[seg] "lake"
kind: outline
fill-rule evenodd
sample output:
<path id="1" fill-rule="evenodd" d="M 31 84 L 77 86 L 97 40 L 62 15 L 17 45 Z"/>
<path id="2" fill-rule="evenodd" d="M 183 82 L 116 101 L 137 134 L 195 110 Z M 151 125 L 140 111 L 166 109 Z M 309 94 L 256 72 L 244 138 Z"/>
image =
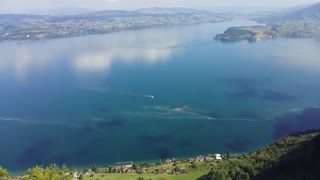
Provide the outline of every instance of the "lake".
<path id="1" fill-rule="evenodd" d="M 282 39 L 253 43 L 244 42 L 232 43 L 223 43 L 212 40 L 216 33 L 221 33 L 230 26 L 253 25 L 257 23 L 247 20 L 235 20 L 223 23 L 142 30 L 55 40 L 0 42 L 0 164 L 10 170 L 24 170 L 37 164 L 64 163 L 73 167 L 90 167 L 93 163 L 104 166 L 121 161 L 139 161 L 156 160 L 175 157 L 186 157 L 210 153 L 225 153 L 228 146 L 232 152 L 248 152 L 270 143 L 288 130 L 297 130 L 281 122 L 288 122 L 288 117 L 295 115 L 293 124 L 309 115 L 306 109 L 311 108 L 317 109 L 320 103 L 320 41 L 309 39 Z M 312 117 L 319 118 L 317 111 Z M 308 127 L 316 127 L 311 122 Z"/>

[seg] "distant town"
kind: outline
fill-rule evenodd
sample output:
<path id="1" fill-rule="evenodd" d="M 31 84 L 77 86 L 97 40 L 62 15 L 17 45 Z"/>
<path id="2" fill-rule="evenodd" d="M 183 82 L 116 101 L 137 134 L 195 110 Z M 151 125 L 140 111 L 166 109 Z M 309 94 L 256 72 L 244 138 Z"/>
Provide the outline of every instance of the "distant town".
<path id="1" fill-rule="evenodd" d="M 136 30 L 150 28 L 184 25 L 191 25 L 203 23 L 212 23 L 230 20 L 230 18 L 212 12 L 180 8 L 152 8 L 133 11 L 104 11 L 86 14 L 63 16 L 35 15 L 26 15 L 6 14 L 0 15 L 0 41 L 9 40 L 36 40 L 62 38 L 73 37 L 95 34 L 101 34 L 131 30 Z"/>

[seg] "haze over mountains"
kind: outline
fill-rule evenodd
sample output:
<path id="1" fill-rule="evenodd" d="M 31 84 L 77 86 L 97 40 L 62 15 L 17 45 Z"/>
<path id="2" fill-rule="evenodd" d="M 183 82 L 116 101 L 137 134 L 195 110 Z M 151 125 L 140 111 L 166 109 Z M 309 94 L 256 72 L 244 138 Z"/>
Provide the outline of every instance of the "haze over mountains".
<path id="1" fill-rule="evenodd" d="M 320 20 L 320 3 L 316 3 L 318 4 L 311 5 L 304 7 L 280 13 L 276 13 L 259 18 L 255 19 L 261 22 L 269 22 L 267 23 L 274 22 L 294 21 L 309 20 Z"/>

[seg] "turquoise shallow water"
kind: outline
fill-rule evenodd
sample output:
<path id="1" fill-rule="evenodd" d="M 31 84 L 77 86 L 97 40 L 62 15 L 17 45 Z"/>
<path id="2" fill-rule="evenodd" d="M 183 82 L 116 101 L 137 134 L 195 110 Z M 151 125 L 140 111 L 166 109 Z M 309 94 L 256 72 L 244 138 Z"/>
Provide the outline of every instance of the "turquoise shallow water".
<path id="1" fill-rule="evenodd" d="M 223 32 L 227 27 L 238 25 L 251 25 L 255 22 L 243 20 L 235 20 L 230 22 L 126 32 L 104 35 L 81 37 L 77 38 L 30 42 L 1 42 L 0 47 L 0 164 L 10 169 L 21 170 L 36 164 L 65 163 L 71 166 L 89 166 L 93 164 L 106 165 L 121 161 L 130 161 L 153 160 L 161 158 L 182 157 L 208 153 L 224 153 L 228 146 L 234 152 L 247 152 L 272 142 L 274 138 L 274 126 L 281 116 L 290 112 L 297 112 L 306 108 L 319 106 L 320 98 L 319 90 L 320 64 L 320 41 L 308 39 L 283 39 L 253 43 L 244 42 L 234 43 L 221 43 L 212 40 L 215 34 Z M 154 95 L 154 99 L 146 98 L 145 95 Z"/>

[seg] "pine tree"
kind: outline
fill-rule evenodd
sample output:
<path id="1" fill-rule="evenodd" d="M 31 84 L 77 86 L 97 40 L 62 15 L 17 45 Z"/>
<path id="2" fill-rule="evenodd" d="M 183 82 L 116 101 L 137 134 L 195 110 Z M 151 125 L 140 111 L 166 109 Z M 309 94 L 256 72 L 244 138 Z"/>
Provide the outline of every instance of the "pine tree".
<path id="1" fill-rule="evenodd" d="M 227 148 L 227 160 L 229 160 L 230 156 L 230 150 L 228 146 Z"/>

